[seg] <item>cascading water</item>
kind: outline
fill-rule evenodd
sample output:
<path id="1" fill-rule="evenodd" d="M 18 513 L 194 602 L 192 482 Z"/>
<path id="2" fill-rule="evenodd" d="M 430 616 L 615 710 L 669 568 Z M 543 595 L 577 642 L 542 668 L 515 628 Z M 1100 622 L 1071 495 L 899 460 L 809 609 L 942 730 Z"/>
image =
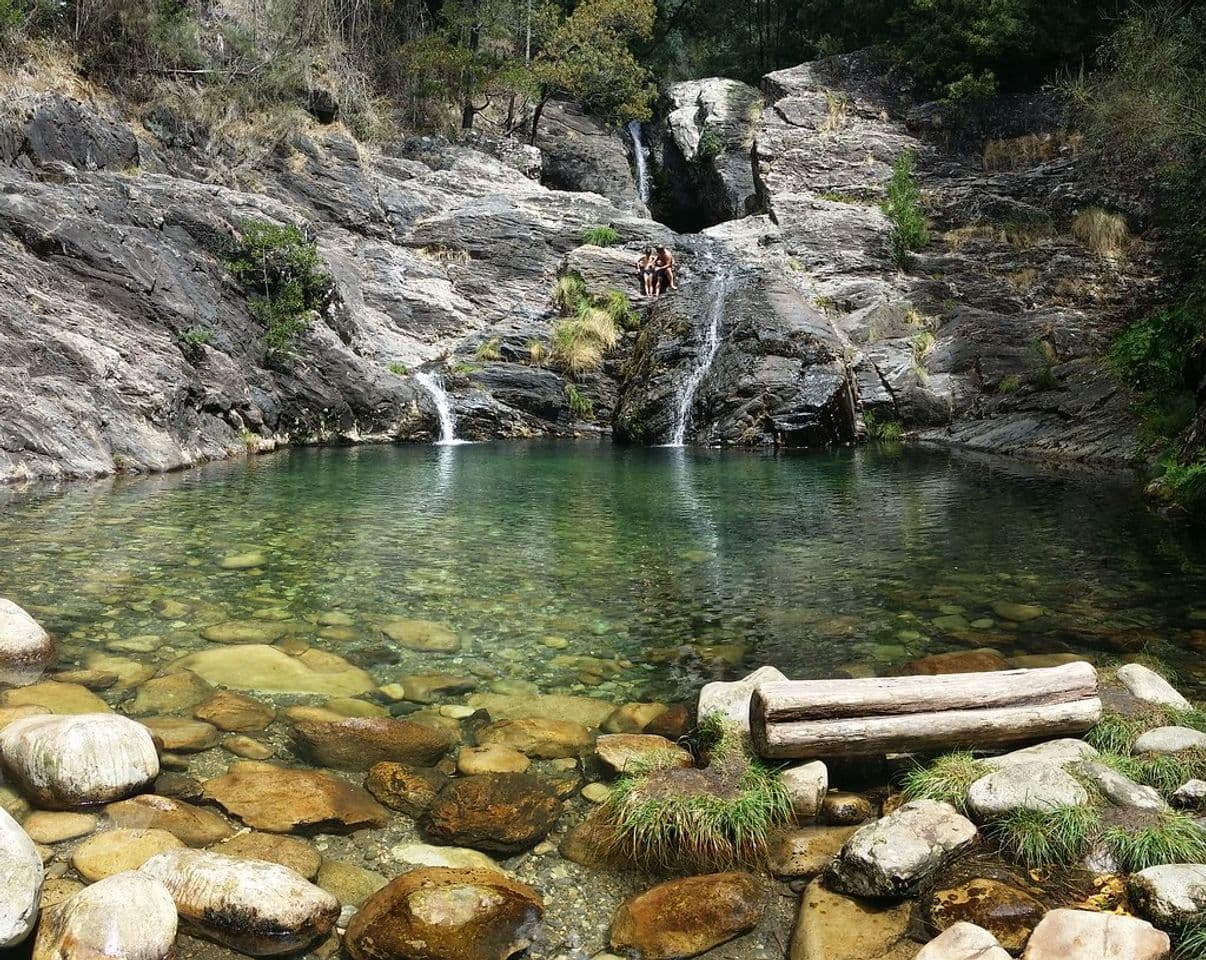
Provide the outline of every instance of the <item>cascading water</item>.
<path id="1" fill-rule="evenodd" d="M 652 178 L 649 170 L 647 149 L 644 143 L 640 121 L 634 120 L 627 125 L 627 129 L 632 141 L 638 193 L 641 200 L 647 207 L 650 202 L 652 193 Z"/>
<path id="2" fill-rule="evenodd" d="M 677 398 L 675 420 L 668 446 L 684 446 L 692 408 L 697 391 L 713 362 L 721 342 L 721 329 L 730 279 L 726 274 L 715 283 L 710 300 L 709 325 L 706 337 L 692 369 L 684 382 Z"/>
<path id="3" fill-rule="evenodd" d="M 455 438 L 455 418 L 451 408 L 448 395 L 443 386 L 442 380 L 438 377 L 426 372 L 420 372 L 413 375 L 415 379 L 432 398 L 435 405 L 440 426 L 440 439 L 436 442 L 440 445 L 456 445 L 468 442 Z"/>

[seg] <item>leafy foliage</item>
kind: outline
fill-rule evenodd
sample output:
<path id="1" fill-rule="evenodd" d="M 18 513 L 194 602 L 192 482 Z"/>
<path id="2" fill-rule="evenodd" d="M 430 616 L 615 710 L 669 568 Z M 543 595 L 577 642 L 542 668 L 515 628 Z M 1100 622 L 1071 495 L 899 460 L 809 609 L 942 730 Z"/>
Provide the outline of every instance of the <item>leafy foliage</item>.
<path id="1" fill-rule="evenodd" d="M 883 205 L 884 212 L 893 225 L 891 242 L 894 259 L 901 268 L 907 267 L 911 261 L 911 253 L 925 247 L 929 241 L 929 232 L 914 174 L 916 158 L 913 153 L 907 152 L 899 157 L 893 166 L 893 171 L 887 187 L 887 198 Z"/>
<path id="2" fill-rule="evenodd" d="M 206 327 L 194 326 L 185 330 L 179 335 L 178 340 L 182 353 L 193 363 L 198 362 L 204 355 L 203 347 L 212 343 L 213 339 L 213 332 Z"/>

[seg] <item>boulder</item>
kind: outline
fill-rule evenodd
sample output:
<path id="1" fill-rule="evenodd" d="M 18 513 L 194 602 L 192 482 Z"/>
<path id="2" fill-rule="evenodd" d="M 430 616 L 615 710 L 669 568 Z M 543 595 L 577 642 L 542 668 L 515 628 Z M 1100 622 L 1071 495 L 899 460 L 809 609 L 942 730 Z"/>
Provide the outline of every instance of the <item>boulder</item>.
<path id="1" fill-rule="evenodd" d="M 171 833 L 156 829 L 114 829 L 96 833 L 85 840 L 72 852 L 71 865 L 85 881 L 94 882 L 121 872 L 136 870 L 150 859 L 166 850 L 184 847 L 183 843 Z"/>
<path id="2" fill-rule="evenodd" d="M 749 733 L 749 704 L 754 689 L 759 683 L 788 680 L 782 672 L 772 666 L 763 666 L 738 681 L 725 682 L 715 681 L 704 685 L 700 690 L 697 709 L 697 717 L 700 722 L 713 715 L 720 715 L 748 737 Z"/>
<path id="3" fill-rule="evenodd" d="M 809 763 L 784 769 L 780 774 L 780 778 L 791 800 L 793 811 L 798 821 L 805 822 L 816 818 L 828 789 L 828 769 L 822 761 L 814 761 Z"/>
<path id="4" fill-rule="evenodd" d="M 475 709 L 484 710 L 495 720 L 513 720 L 533 717 L 553 721 L 572 722 L 591 729 L 599 727 L 615 710 L 614 704 L 594 698 L 553 694 L 530 694 L 474 693 L 466 697 L 467 704 Z"/>
<path id="5" fill-rule="evenodd" d="M 858 896 L 879 897 L 897 897 L 912 894 L 939 868 L 978 839 L 976 826 L 961 815 L 950 804 L 929 800 L 919 800 L 905 804 L 881 820 L 860 828 L 843 846 L 828 875 L 830 887 L 838 891 Z"/>
<path id="6" fill-rule="evenodd" d="M 55 658 L 55 644 L 51 637 L 30 615 L 14 602 L 0 596 L 0 684 L 22 686 L 35 682 Z"/>
<path id="7" fill-rule="evenodd" d="M 15 721 L 0 732 L 0 760 L 28 796 L 40 806 L 49 809 L 62 809 L 99 804 L 123 798 L 146 788 L 159 774 L 158 756 L 150 733 L 138 722 L 112 714 L 81 714 L 66 716 L 33 716 Z"/>
<path id="8" fill-rule="evenodd" d="M 910 922 L 911 907 L 910 903 L 877 902 L 851 898 L 827 889 L 818 878 L 809 884 L 802 895 L 789 951 L 789 960 L 913 960 L 918 946 L 907 938 Z"/>
<path id="9" fill-rule="evenodd" d="M 1009 960 L 1010 954 L 1004 949 L 990 932 L 969 922 L 960 921 L 945 930 L 918 952 L 914 960 Z"/>
<path id="10" fill-rule="evenodd" d="M 932 891 L 924 900 L 922 908 L 927 921 L 934 930 L 941 931 L 963 923 L 972 924 L 991 933 L 996 941 L 1011 954 L 1020 953 L 1033 930 L 1045 913 L 1045 905 L 1023 890 L 991 878 L 975 878 L 965 883 Z"/>
<path id="11" fill-rule="evenodd" d="M 642 733 L 652 723 L 669 712 L 670 707 L 664 703 L 650 702 L 648 703 L 630 703 L 619 707 L 603 721 L 602 730 L 606 733 Z"/>
<path id="12" fill-rule="evenodd" d="M 542 182 L 557 190 L 594 193 L 606 197 L 623 211 L 644 212 L 629 163 L 624 141 L 618 133 L 609 129 L 575 103 L 554 100 L 547 104 L 542 114 L 537 143 L 543 154 Z"/>
<path id="13" fill-rule="evenodd" d="M 985 822 L 1019 809 L 1046 810 L 1061 806 L 1085 806 L 1090 800 L 1088 791 L 1074 776 L 1055 764 L 1036 762 L 1015 764 L 988 774 L 973 783 L 968 792 L 968 807 L 977 822 Z"/>
<path id="14" fill-rule="evenodd" d="M 431 653 L 455 653 L 461 649 L 461 639 L 455 631 L 441 624 L 425 620 L 402 618 L 395 618 L 381 625 L 383 632 L 390 640 L 412 651 Z"/>
<path id="15" fill-rule="evenodd" d="M 1117 806 L 1157 810 L 1165 809 L 1167 805 L 1157 790 L 1151 787 L 1136 783 L 1105 764 L 1085 760 L 1074 768 L 1083 777 L 1093 783 L 1105 798 Z"/>
<path id="16" fill-rule="evenodd" d="M 1170 864 L 1150 867 L 1130 876 L 1128 884 L 1129 897 L 1139 913 L 1162 928 L 1168 929 L 1199 922 L 1206 916 L 1206 864 Z"/>
<path id="17" fill-rule="evenodd" d="M 147 717 L 140 721 L 150 732 L 163 751 L 174 753 L 191 753 L 200 752 L 217 746 L 219 738 L 215 727 L 205 722 L 176 717 Z"/>
<path id="18" fill-rule="evenodd" d="M 531 757 L 549 759 L 576 757 L 591 747 L 591 735 L 583 724 L 565 720 L 558 720 L 536 717 L 496 721 L 477 732 L 477 743 L 482 746 L 498 745 L 511 748 Z"/>
<path id="19" fill-rule="evenodd" d="M 769 865 L 773 875 L 784 879 L 811 878 L 825 872 L 831 865 L 837 854 L 857 828 L 850 826 L 834 826 L 830 827 L 809 827 L 782 831 L 772 836 L 770 843 Z"/>
<path id="20" fill-rule="evenodd" d="M 606 767 L 617 773 L 647 769 L 650 765 L 691 767 L 694 763 L 691 754 L 683 748 L 659 736 L 644 734 L 603 734 L 597 738 L 595 746 L 597 755 Z"/>
<path id="21" fill-rule="evenodd" d="M 35 811 L 25 818 L 21 826 L 33 841 L 43 844 L 53 844 L 85 836 L 97 828 L 100 819 L 92 813 L 79 813 Z"/>
<path id="22" fill-rule="evenodd" d="M 113 826 L 122 828 L 166 830 L 190 847 L 205 847 L 233 836 L 235 831 L 225 819 L 212 811 L 197 807 L 177 799 L 148 793 L 104 806 L 104 812 Z"/>
<path id="23" fill-rule="evenodd" d="M 936 675 L 995 671 L 1009 669 L 1010 663 L 996 651 L 989 649 L 955 651 L 932 655 L 911 661 L 905 667 L 905 673 L 917 675 Z"/>
<path id="24" fill-rule="evenodd" d="M 1170 950 L 1169 936 L 1145 921 L 1133 917 L 1072 909 L 1056 909 L 1047 913 L 1031 935 L 1021 960 L 1167 960 Z"/>
<path id="25" fill-rule="evenodd" d="M 183 671 L 149 679 L 139 687 L 134 699 L 125 709 L 133 716 L 159 715 L 170 714 L 190 709 L 206 700 L 213 692 L 213 687 L 200 677 L 190 671 Z"/>
<path id="26" fill-rule="evenodd" d="M 277 710 L 271 705 L 239 693 L 223 690 L 196 706 L 193 714 L 196 719 L 207 722 L 222 731 L 246 733 L 262 731 L 268 727 L 275 718 Z"/>
<path id="27" fill-rule="evenodd" d="M 749 873 L 732 872 L 682 878 L 668 881 L 627 899 L 619 906 L 613 920 L 610 941 L 612 949 L 633 951 L 646 960 L 669 960 L 697 956 L 754 928 L 763 917 L 765 895 L 757 879 Z"/>
<path id="28" fill-rule="evenodd" d="M 328 936 L 341 910 L 337 899 L 286 867 L 261 861 L 239 859 L 208 851 L 180 849 L 159 854 L 140 867 L 143 874 L 164 883 L 175 902 L 182 927 L 187 931 L 254 957 L 297 952 Z"/>
<path id="29" fill-rule="evenodd" d="M 238 859 L 267 861 L 286 867 L 308 880 L 315 880 L 322 863 L 322 857 L 310 843 L 300 838 L 252 831 L 240 833 L 212 847 L 215 852 Z"/>
<path id="30" fill-rule="evenodd" d="M 1138 663 L 1129 663 L 1118 669 L 1116 674 L 1119 680 L 1136 699 L 1160 706 L 1164 706 L 1179 710 L 1187 710 L 1193 705 L 1166 680 L 1154 671 Z"/>
<path id="31" fill-rule="evenodd" d="M 503 960 L 528 947 L 536 937 L 544 906 L 536 890 L 490 870 L 423 867 L 399 876 L 364 902 L 348 926 L 343 943 L 353 960 Z"/>
<path id="32" fill-rule="evenodd" d="M 413 764 L 420 766 L 433 766 L 452 746 L 451 738 L 443 730 L 407 720 L 377 717 L 352 717 L 336 720 L 305 719 L 293 721 L 293 734 L 304 753 L 318 765 L 344 770 L 367 770 L 375 764 L 386 761 Z"/>
<path id="33" fill-rule="evenodd" d="M 849 826 L 863 823 L 875 816 L 875 807 L 864 794 L 845 791 L 831 790 L 823 795 L 818 813 L 819 822 L 833 826 Z"/>
<path id="34" fill-rule="evenodd" d="M 368 792 L 332 774 L 320 771 L 284 769 L 264 762 L 242 761 L 232 765 L 226 774 L 205 782 L 202 795 L 254 829 L 275 833 L 306 831 L 336 832 L 383 826 L 389 821 L 388 811 L 374 800 Z"/>
<path id="35" fill-rule="evenodd" d="M 1183 808 L 1196 808 L 1206 804 L 1206 780 L 1193 779 L 1180 786 L 1171 796 L 1171 801 L 1175 806 Z"/>
<path id="36" fill-rule="evenodd" d="M 42 859 L 33 841 L 7 811 L 0 807 L 0 948 L 15 946 L 27 938 L 37 919 L 44 877 Z"/>
<path id="37" fill-rule="evenodd" d="M 83 170 L 122 170 L 137 164 L 139 159 L 138 141 L 127 126 L 103 118 L 77 101 L 59 96 L 50 96 L 40 100 L 26 129 L 28 154 L 40 164 L 63 162 Z"/>
<path id="38" fill-rule="evenodd" d="M 274 646 L 254 644 L 220 647 L 188 655 L 171 664 L 172 671 L 190 670 L 210 684 L 246 691 L 335 696 L 355 696 L 373 689 L 375 685 L 371 675 L 334 654 L 314 649 L 306 650 L 295 657 Z"/>
<path id="39" fill-rule="evenodd" d="M 365 787 L 379 802 L 392 809 L 400 811 L 413 818 L 418 818 L 429 808 L 436 796 L 446 785 L 448 778 L 437 770 L 414 769 L 403 764 L 391 762 L 383 762 L 374 765 L 369 771 L 365 781 Z"/>
<path id="40" fill-rule="evenodd" d="M 1021 764 L 1046 763 L 1061 767 L 1086 760 L 1090 760 L 1098 756 L 1098 751 L 1085 741 L 1072 738 L 1062 738 L 1045 742 L 1029 747 L 1023 748 L 981 761 L 985 766 L 999 769 Z"/>
<path id="41" fill-rule="evenodd" d="M 177 911 L 170 892 L 157 880 L 133 870 L 114 874 L 74 893 L 57 904 L 44 908 L 33 950 L 33 960 L 171 960 L 175 954 L 177 927 Z"/>
<path id="42" fill-rule="evenodd" d="M 439 841 L 507 855 L 519 853 L 532 847 L 550 833 L 562 811 L 562 804 L 551 787 L 539 778 L 529 774 L 492 774 L 467 777 L 451 781 L 439 792 L 426 814 L 422 827 L 429 836 Z"/>
<path id="43" fill-rule="evenodd" d="M 101 713 L 110 711 L 108 704 L 81 684 L 71 682 L 45 681 L 0 693 L 0 705 L 11 708 L 27 705 L 39 706 L 54 714 L 62 715 Z"/>
<path id="44" fill-rule="evenodd" d="M 1172 755 L 1192 750 L 1206 750 L 1206 733 L 1194 729 L 1177 726 L 1163 726 L 1145 732 L 1138 737 L 1133 746 L 1133 752 L 1161 755 Z"/>

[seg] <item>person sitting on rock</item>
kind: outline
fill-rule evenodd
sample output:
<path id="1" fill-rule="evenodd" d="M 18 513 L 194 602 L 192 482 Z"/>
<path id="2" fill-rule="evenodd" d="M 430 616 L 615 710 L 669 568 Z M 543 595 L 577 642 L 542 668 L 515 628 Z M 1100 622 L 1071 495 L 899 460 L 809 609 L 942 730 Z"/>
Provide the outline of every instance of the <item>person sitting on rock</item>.
<path id="1" fill-rule="evenodd" d="M 657 274 L 656 279 L 657 296 L 661 294 L 668 287 L 672 290 L 678 289 L 674 271 L 675 262 L 673 254 L 666 246 L 657 246 L 654 259 L 654 268 Z"/>
<path id="2" fill-rule="evenodd" d="M 653 247 L 647 247 L 636 262 L 636 269 L 640 282 L 642 296 L 654 296 L 657 277 L 656 260 Z"/>

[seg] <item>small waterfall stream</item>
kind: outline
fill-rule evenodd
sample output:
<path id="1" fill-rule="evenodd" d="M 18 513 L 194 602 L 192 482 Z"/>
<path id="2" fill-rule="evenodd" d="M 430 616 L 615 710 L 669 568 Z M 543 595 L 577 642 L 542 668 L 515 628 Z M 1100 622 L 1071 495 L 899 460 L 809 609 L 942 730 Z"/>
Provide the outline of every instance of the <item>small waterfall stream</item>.
<path id="1" fill-rule="evenodd" d="M 652 194 L 652 179 L 648 164 L 648 149 L 644 143 L 642 130 L 640 122 L 632 119 L 627 125 L 627 129 L 632 141 L 638 193 L 642 202 L 648 207 Z"/>
<path id="2" fill-rule="evenodd" d="M 448 396 L 439 377 L 427 372 L 419 372 L 414 374 L 415 381 L 431 396 L 436 408 L 440 427 L 440 438 L 437 442 L 438 445 L 457 445 L 469 442 L 455 438 L 455 419 Z"/>
<path id="3" fill-rule="evenodd" d="M 677 398 L 675 418 L 669 446 L 680 447 L 684 445 L 692 408 L 698 389 L 711 367 L 721 342 L 721 332 L 730 279 L 727 273 L 715 282 L 710 299 L 709 326 L 704 342 L 692 368 L 681 388 Z"/>

